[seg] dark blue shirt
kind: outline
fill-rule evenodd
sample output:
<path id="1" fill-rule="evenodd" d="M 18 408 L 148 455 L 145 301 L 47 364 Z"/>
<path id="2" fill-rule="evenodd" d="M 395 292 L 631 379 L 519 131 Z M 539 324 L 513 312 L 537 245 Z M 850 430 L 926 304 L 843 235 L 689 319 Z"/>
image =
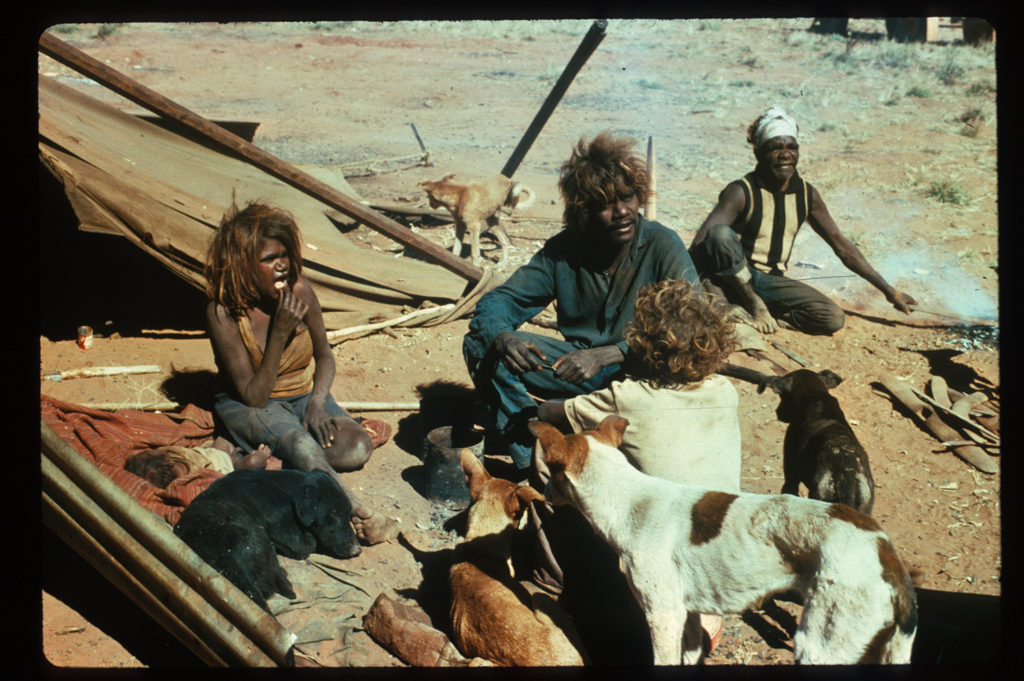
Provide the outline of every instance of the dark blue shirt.
<path id="1" fill-rule="evenodd" d="M 504 283 L 488 292 L 479 300 L 465 341 L 477 346 L 478 356 L 482 356 L 499 334 L 516 330 L 555 301 L 558 329 L 566 340 L 578 348 L 587 348 L 617 345 L 625 356 L 627 347 L 624 338 L 625 327 L 633 318 L 637 292 L 643 286 L 664 280 L 685 278 L 695 285 L 699 282 L 695 268 L 681 239 L 675 232 L 661 224 L 639 217 L 637 233 L 628 252 L 612 276 L 593 269 L 584 261 L 580 235 L 566 229 L 549 239 L 527 264 L 515 271 Z"/>

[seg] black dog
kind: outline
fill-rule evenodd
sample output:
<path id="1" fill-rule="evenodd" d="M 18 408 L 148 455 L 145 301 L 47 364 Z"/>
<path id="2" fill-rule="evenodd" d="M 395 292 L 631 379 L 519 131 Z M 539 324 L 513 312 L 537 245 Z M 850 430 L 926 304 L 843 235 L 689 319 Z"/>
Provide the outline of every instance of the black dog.
<path id="1" fill-rule="evenodd" d="M 807 487 L 809 498 L 845 504 L 870 515 L 874 499 L 874 486 L 867 455 L 847 422 L 838 402 L 828 391 L 841 383 L 843 379 L 829 369 L 818 372 L 802 369 L 780 377 L 765 377 L 757 392 L 762 392 L 767 385 L 782 397 L 776 412 L 778 420 L 789 424 L 784 441 L 784 483 L 781 493 L 797 495 L 801 481 Z"/>
<path id="2" fill-rule="evenodd" d="M 361 550 L 351 524 L 351 503 L 336 481 L 325 471 L 306 472 L 296 471 L 236 470 L 213 483 L 186 508 L 175 528 L 175 533 L 202 558 L 264 609 L 269 611 L 266 598 L 277 592 L 292 599 L 296 595 L 275 554 L 301 560 L 315 552 L 338 558 L 355 557 Z"/>

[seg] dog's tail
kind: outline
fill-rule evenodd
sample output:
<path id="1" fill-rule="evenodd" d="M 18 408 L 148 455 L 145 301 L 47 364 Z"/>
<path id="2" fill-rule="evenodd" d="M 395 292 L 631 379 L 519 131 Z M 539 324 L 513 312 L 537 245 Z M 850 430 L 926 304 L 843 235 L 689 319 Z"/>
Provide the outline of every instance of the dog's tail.
<path id="1" fill-rule="evenodd" d="M 516 182 L 512 184 L 506 203 L 506 204 L 517 210 L 521 210 L 530 207 L 534 201 L 535 197 L 533 190 L 520 183 Z"/>

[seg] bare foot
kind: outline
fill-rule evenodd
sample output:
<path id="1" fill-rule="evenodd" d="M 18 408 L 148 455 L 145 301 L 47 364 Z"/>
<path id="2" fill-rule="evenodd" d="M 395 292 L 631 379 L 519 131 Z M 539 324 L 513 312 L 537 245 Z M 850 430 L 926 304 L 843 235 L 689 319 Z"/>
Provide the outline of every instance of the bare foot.
<path id="1" fill-rule="evenodd" d="M 364 506 L 353 510 L 351 520 L 356 537 L 368 545 L 374 545 L 397 537 L 399 529 L 396 521 L 369 509 Z"/>
<path id="2" fill-rule="evenodd" d="M 778 323 L 771 314 L 761 297 L 754 291 L 749 282 L 736 274 L 725 279 L 735 296 L 736 300 L 748 314 L 746 318 L 738 318 L 760 332 L 770 334 L 778 330 Z"/>
<path id="3" fill-rule="evenodd" d="M 753 328 L 761 333 L 774 333 L 779 327 L 778 322 L 772 317 L 765 307 L 763 311 L 763 316 L 755 316 L 739 305 L 731 305 L 728 316 L 737 322 L 745 324 Z"/>
<path id="4" fill-rule="evenodd" d="M 242 458 L 240 468 L 255 469 L 265 469 L 267 461 L 271 453 L 270 448 L 264 444 L 260 444 L 257 448 L 250 453 Z"/>
<path id="5" fill-rule="evenodd" d="M 776 332 L 779 328 L 779 324 L 766 308 L 756 310 L 753 316 L 753 325 L 755 329 L 762 333 L 770 334 Z"/>

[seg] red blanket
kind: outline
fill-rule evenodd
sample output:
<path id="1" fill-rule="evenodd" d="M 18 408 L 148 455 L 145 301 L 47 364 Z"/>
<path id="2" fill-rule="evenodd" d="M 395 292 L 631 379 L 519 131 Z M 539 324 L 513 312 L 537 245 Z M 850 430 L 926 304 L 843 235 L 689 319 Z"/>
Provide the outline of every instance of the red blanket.
<path id="1" fill-rule="evenodd" d="M 178 413 L 156 413 L 123 409 L 112 413 L 65 402 L 41 394 L 41 419 L 62 439 L 87 458 L 145 508 L 154 512 L 171 524 L 176 524 L 184 508 L 222 474 L 208 469 L 201 470 L 173 481 L 165 490 L 123 469 L 125 461 L 139 451 L 170 445 L 188 447 L 197 446 L 214 438 L 213 414 L 194 405 L 187 405 Z M 384 422 L 368 419 L 361 422 L 376 447 L 388 441 L 392 428 Z M 282 467 L 281 460 L 271 455 L 267 463 L 267 469 L 276 470 Z"/>
<path id="2" fill-rule="evenodd" d="M 173 525 L 177 522 L 186 506 L 222 474 L 206 469 L 175 480 L 164 490 L 123 469 L 125 461 L 139 451 L 167 445 L 192 447 L 213 439 L 213 414 L 190 404 L 177 413 L 155 413 L 131 410 L 107 412 L 61 401 L 41 394 L 41 418 L 58 436 L 91 461 L 103 472 L 147 509 L 153 511 Z M 281 461 L 274 456 L 268 460 L 267 469 L 280 469 Z"/>

